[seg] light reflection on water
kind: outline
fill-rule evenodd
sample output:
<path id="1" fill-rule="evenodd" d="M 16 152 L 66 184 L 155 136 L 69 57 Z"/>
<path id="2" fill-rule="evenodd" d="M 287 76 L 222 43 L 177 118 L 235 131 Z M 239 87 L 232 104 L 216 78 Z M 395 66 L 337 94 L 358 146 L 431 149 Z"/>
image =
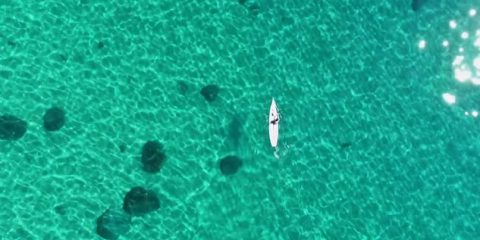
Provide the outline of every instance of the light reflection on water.
<path id="1" fill-rule="evenodd" d="M 440 44 L 445 51 L 453 51 L 453 58 L 451 59 L 452 75 L 453 79 L 460 84 L 469 84 L 473 87 L 480 87 L 480 18 L 476 8 L 470 8 L 464 15 L 457 19 L 451 19 L 447 24 L 451 34 L 449 37 L 445 37 L 441 42 L 431 42 L 427 39 L 420 39 L 418 43 L 418 47 L 420 51 L 428 50 L 429 45 L 433 45 Z M 453 91 L 449 91 L 440 93 L 443 100 L 447 105 L 453 106 L 462 102 L 462 96 Z M 473 109 L 471 110 L 465 111 L 465 116 L 477 118 L 479 110 Z"/>

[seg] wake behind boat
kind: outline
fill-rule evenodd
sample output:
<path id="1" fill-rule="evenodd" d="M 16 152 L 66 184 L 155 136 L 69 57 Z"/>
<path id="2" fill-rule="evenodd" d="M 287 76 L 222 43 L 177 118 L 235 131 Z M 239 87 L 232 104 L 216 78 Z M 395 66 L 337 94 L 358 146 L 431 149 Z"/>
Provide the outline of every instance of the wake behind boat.
<path id="1" fill-rule="evenodd" d="M 277 148 L 279 135 L 279 122 L 280 120 L 278 111 L 276 103 L 273 97 L 272 100 L 269 115 L 269 134 L 270 142 L 272 147 Z"/>

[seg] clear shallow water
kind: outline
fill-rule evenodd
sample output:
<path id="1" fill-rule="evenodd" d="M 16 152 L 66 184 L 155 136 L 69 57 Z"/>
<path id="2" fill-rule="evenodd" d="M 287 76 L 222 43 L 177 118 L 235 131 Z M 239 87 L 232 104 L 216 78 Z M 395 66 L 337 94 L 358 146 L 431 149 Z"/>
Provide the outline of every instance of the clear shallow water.
<path id="1" fill-rule="evenodd" d="M 463 4 L 440 1 L 427 2 L 417 13 L 411 11 L 409 2 L 335 1 L 288 2 L 258 1 L 250 10 L 236 1 L 193 3 L 189 1 L 147 1 L 106 3 L 99 1 L 81 0 L 62 3 L 28 1 L 0 3 L 0 114 L 13 114 L 29 122 L 28 133 L 17 142 L 0 141 L 0 183 L 1 193 L 0 230 L 3 239 L 96 239 L 95 220 L 108 207 L 121 206 L 125 194 L 132 186 L 143 186 L 157 191 L 161 202 L 160 209 L 143 217 L 136 217 L 125 239 L 473 239 L 480 236 L 479 147 L 477 139 L 478 120 L 470 115 L 478 106 L 479 88 L 473 84 L 455 81 L 452 64 L 459 47 L 465 47 L 467 60 L 471 62 L 479 51 L 472 46 L 478 17 L 468 17 L 468 10 L 479 3 L 471 0 Z M 158 174 L 147 174 L 141 170 L 140 155 L 142 144 L 155 138 L 164 143 L 168 161 Z M 279 160 L 275 159 L 267 137 L 267 113 L 272 95 L 276 98 L 282 115 Z M 47 134 L 42 128 L 42 114 L 52 105 L 63 106 L 69 120 L 61 131 Z M 220 173 L 217 160 L 228 154 L 239 155 L 245 161 L 239 172 L 227 178 Z M 206 84 L 216 84 L 222 89 L 217 100 L 210 104 L 198 93 Z M 457 103 L 449 106 L 442 99 L 443 92 L 457 95 Z M 452 18 L 458 20 L 458 28 L 452 31 L 447 25 Z M 460 33 L 466 29 L 471 33 L 469 40 L 461 40 Z M 182 95 L 179 90 L 179 80 L 189 86 Z M 417 46 L 423 38 L 428 46 L 422 50 Z M 444 39 L 451 41 L 448 49 L 441 46 Z M 123 154 L 118 148 L 122 143 L 127 147 Z"/>

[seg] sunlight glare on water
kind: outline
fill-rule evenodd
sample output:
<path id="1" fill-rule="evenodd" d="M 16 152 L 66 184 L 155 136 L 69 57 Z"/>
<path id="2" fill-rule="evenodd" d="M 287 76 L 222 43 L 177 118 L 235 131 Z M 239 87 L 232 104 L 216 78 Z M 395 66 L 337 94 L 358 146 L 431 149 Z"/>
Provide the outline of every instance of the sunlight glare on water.
<path id="1" fill-rule="evenodd" d="M 424 49 L 426 46 L 426 40 L 420 40 L 419 43 L 419 45 L 418 45 L 420 49 Z"/>
<path id="2" fill-rule="evenodd" d="M 475 16 L 477 12 L 476 9 L 470 9 L 469 12 L 469 16 L 473 17 L 474 16 Z"/>
<path id="3" fill-rule="evenodd" d="M 459 25 L 457 20 L 450 20 L 449 25 L 452 30 L 458 28 L 462 31 L 460 37 L 463 41 L 458 51 L 458 55 L 454 57 L 452 62 L 452 66 L 454 74 L 454 78 L 459 82 L 466 83 L 464 82 L 469 82 L 475 85 L 480 85 L 480 56 L 478 51 L 480 43 L 480 36 L 478 28 L 475 30 L 475 34 L 470 34 L 469 30 L 465 30 L 463 25 Z M 471 8 L 468 12 L 468 16 L 472 17 L 476 16 L 476 9 Z M 471 36 L 476 36 L 473 38 L 469 37 Z"/>
<path id="4" fill-rule="evenodd" d="M 443 99 L 447 104 L 451 105 L 455 104 L 456 100 L 456 99 L 455 95 L 454 95 L 450 93 L 443 93 L 442 95 Z"/>

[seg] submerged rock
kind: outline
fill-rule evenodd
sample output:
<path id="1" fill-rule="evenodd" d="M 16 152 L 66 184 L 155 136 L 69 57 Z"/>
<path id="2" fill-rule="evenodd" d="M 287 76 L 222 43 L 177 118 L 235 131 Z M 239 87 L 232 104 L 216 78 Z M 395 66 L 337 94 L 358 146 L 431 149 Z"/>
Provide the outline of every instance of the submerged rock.
<path id="1" fill-rule="evenodd" d="M 44 115 L 43 118 L 43 123 L 45 130 L 50 131 L 56 131 L 63 127 L 65 123 L 66 119 L 65 115 L 66 115 L 64 110 L 58 107 L 53 107 L 49 109 L 48 109 Z"/>
<path id="2" fill-rule="evenodd" d="M 96 227 L 97 234 L 105 239 L 113 240 L 118 238 L 121 235 L 125 234 L 129 231 L 131 222 L 131 216 L 126 213 L 120 209 L 107 209 L 101 216 L 97 218 L 97 229 Z"/>
<path id="3" fill-rule="evenodd" d="M 139 216 L 157 210 L 160 206 L 160 202 L 156 194 L 152 190 L 148 190 L 142 187 L 137 187 L 132 188 L 126 195 L 124 199 L 123 207 L 124 211 L 131 215 L 135 216 Z"/>
<path id="4" fill-rule="evenodd" d="M 119 147 L 120 152 L 123 153 L 126 151 L 127 147 L 128 146 L 124 143 L 120 143 L 118 147 Z"/>
<path id="5" fill-rule="evenodd" d="M 0 118 L 0 139 L 5 140 L 17 140 L 24 136 L 27 130 L 27 122 L 26 122 L 19 118 L 12 115 L 1 115 Z"/>
<path id="6" fill-rule="evenodd" d="M 165 161 L 166 160 L 166 156 L 164 152 L 163 153 L 163 148 L 162 144 L 157 141 L 147 141 L 144 145 L 142 149 L 142 155 L 141 160 L 143 165 L 143 169 L 148 172 L 153 173 L 154 173 L 158 172 Z"/>
<path id="7" fill-rule="evenodd" d="M 423 8 L 421 7 L 428 1 L 426 0 L 412 0 L 411 6 L 413 11 L 417 11 L 421 9 L 419 8 Z"/>
<path id="8" fill-rule="evenodd" d="M 220 169 L 223 175 L 232 175 L 236 173 L 241 167 L 243 165 L 243 161 L 238 157 L 236 156 L 230 155 L 225 157 L 220 160 Z"/>
<path id="9" fill-rule="evenodd" d="M 213 102 L 217 97 L 220 90 L 220 88 L 216 85 L 211 84 L 206 86 L 201 89 L 201 95 L 209 102 Z"/>

